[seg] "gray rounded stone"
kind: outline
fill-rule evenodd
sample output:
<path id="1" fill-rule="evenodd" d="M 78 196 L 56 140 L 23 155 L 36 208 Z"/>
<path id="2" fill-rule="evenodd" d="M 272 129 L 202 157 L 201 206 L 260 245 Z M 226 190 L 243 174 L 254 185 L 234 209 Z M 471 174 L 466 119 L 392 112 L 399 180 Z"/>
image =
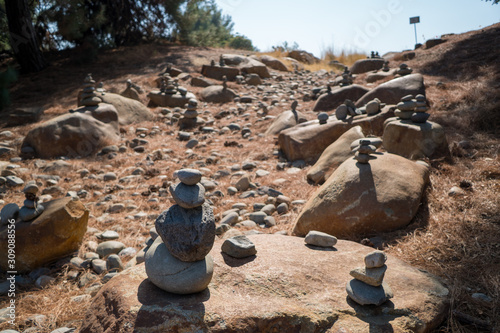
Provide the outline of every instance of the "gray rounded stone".
<path id="1" fill-rule="evenodd" d="M 109 255 L 106 261 L 107 270 L 110 272 L 116 272 L 121 271 L 125 268 L 124 267 L 120 257 L 118 255 L 114 254 L 110 255 Z"/>
<path id="2" fill-rule="evenodd" d="M 239 216 L 237 212 L 232 212 L 223 217 L 220 223 L 221 224 L 233 225 L 237 223 L 239 218 Z"/>
<path id="3" fill-rule="evenodd" d="M 19 213 L 19 209 L 18 205 L 14 203 L 10 203 L 10 204 L 5 205 L 0 212 L 0 215 L 1 225 L 5 225 L 9 223 L 9 220 L 13 219 L 17 219 Z"/>
<path id="4" fill-rule="evenodd" d="M 170 186 L 170 192 L 173 198 L 178 205 L 184 208 L 189 209 L 198 207 L 202 205 L 205 201 L 205 189 L 202 185 L 198 183 L 194 185 L 186 185 L 182 183 L 178 183 L 178 184 Z"/>
<path id="5" fill-rule="evenodd" d="M 212 209 L 209 204 L 204 204 L 200 207 L 192 209 L 185 209 L 178 205 L 174 205 L 160 215 L 155 222 L 156 230 L 168 249 L 170 254 L 181 261 L 192 262 L 202 260 L 212 249 L 215 238 L 215 220 Z"/>
<path id="6" fill-rule="evenodd" d="M 19 219 L 26 222 L 30 221 L 34 219 L 42 214 L 45 208 L 41 205 L 37 205 L 37 208 L 31 208 L 23 206 L 19 211 Z"/>
<path id="7" fill-rule="evenodd" d="M 187 169 L 182 169 L 177 171 L 177 177 L 179 178 L 180 182 L 186 185 L 194 185 L 201 181 L 202 175 L 200 171 L 195 169 L 191 169 L 185 168 Z"/>
<path id="8" fill-rule="evenodd" d="M 366 113 L 369 115 L 373 115 L 379 113 L 380 109 L 380 105 L 377 101 L 373 100 L 366 105 Z"/>
<path id="9" fill-rule="evenodd" d="M 348 110 L 346 105 L 344 104 L 340 104 L 342 105 L 338 106 L 335 112 L 336 118 L 339 120 L 343 120 L 347 118 Z"/>
<path id="10" fill-rule="evenodd" d="M 305 242 L 310 245 L 318 246 L 323 247 L 332 247 L 337 244 L 337 239 L 336 237 L 326 233 L 318 231 L 309 231 L 305 238 Z"/>
<path id="11" fill-rule="evenodd" d="M 350 298 L 357 303 L 363 305 L 380 305 L 389 299 L 393 297 L 393 293 L 391 289 L 384 281 L 381 286 L 376 287 L 368 285 L 361 281 L 353 279 L 347 283 L 346 288 L 347 293 Z"/>
<path id="12" fill-rule="evenodd" d="M 377 250 L 370 253 L 366 255 L 364 259 L 366 268 L 373 268 L 382 267 L 385 263 L 387 259 L 387 255 L 382 251 Z"/>
<path id="13" fill-rule="evenodd" d="M 249 219 L 257 223 L 257 224 L 261 224 L 264 223 L 264 220 L 267 216 L 268 215 L 264 212 L 260 211 L 258 212 L 254 212 L 249 214 Z"/>
<path id="14" fill-rule="evenodd" d="M 229 238 L 225 240 L 221 247 L 221 251 L 232 257 L 237 258 L 243 258 L 255 255 L 257 251 L 254 243 L 249 240 L 245 235 L 239 235 L 241 236 L 236 236 Z"/>
<path id="15" fill-rule="evenodd" d="M 125 248 L 124 244 L 118 241 L 105 241 L 107 242 L 100 243 L 97 247 L 96 251 L 99 255 L 102 259 L 103 258 L 111 254 L 116 254 L 118 253 Z"/>
<path id="16" fill-rule="evenodd" d="M 179 260 L 170 253 L 161 238 L 157 238 L 145 255 L 145 269 L 149 280 L 159 288 L 168 292 L 179 294 L 188 294 L 200 292 L 206 289 L 212 278 L 213 274 L 213 259 L 209 254 L 201 260 L 193 262 L 187 262 Z"/>

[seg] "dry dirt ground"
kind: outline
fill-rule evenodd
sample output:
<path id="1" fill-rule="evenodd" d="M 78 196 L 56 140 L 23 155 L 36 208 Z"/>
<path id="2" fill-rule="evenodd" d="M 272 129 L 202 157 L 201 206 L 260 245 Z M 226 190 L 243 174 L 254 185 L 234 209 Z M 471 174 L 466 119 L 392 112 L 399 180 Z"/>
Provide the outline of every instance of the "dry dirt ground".
<path id="1" fill-rule="evenodd" d="M 431 185 L 427 190 L 423 203 L 413 222 L 404 230 L 380 235 L 386 251 L 443 279 L 450 289 L 451 305 L 448 319 L 440 327 L 439 332 L 492 332 L 500 328 L 500 161 L 499 153 L 500 134 L 500 39 L 500 24 L 465 34 L 446 36 L 447 42 L 429 49 L 417 49 L 415 59 L 404 61 L 417 72 L 424 74 L 427 97 L 431 104 L 431 119 L 445 127 L 455 162 L 432 161 Z M 252 129 L 251 140 L 242 139 L 240 131 L 223 135 L 199 133 L 195 135 L 201 143 L 190 151 L 176 139 L 178 127 L 161 118 L 161 108 L 150 109 L 156 116 L 154 121 L 122 127 L 122 145 L 138 137 L 137 128 L 145 128 L 146 153 L 135 153 L 131 148 L 111 159 L 106 156 L 69 160 L 72 165 L 70 171 L 60 171 L 61 180 L 58 184 L 64 191 L 84 189 L 90 193 L 83 201 L 90 211 L 89 229 L 78 254 L 82 256 L 88 249 L 89 241 L 97 241 L 96 231 L 115 230 L 124 244 L 139 250 L 148 236 L 156 215 L 171 205 L 169 198 L 159 196 L 154 187 L 162 187 L 173 180 L 173 171 L 186 167 L 202 168 L 208 177 L 246 161 L 256 162 L 257 168 L 269 171 L 269 176 L 252 179 L 259 185 L 272 186 L 293 200 L 308 199 L 318 187 L 307 183 L 305 178 L 309 165 L 295 173 L 277 169 L 276 139 L 262 135 L 272 122 L 258 117 L 259 103 L 238 106 L 235 102 L 222 105 L 200 103 L 199 111 L 210 120 L 221 111 L 229 111 L 230 115 L 215 121 L 214 126 L 219 129 L 233 122 Z M 85 53 L 78 50 L 67 51 L 51 56 L 51 66 L 39 73 L 22 76 L 11 86 L 12 107 L 41 106 L 45 109 L 44 121 L 76 107 L 76 97 L 86 74 L 90 73 L 110 91 L 118 92 L 124 89 L 126 80 L 130 79 L 147 91 L 154 89 L 154 80 L 170 62 L 184 71 L 197 76 L 202 65 L 218 59 L 220 54 L 233 51 L 157 44 L 111 50 L 100 53 L 96 61 L 87 63 Z M 0 324 L 0 329 L 14 328 L 22 331 L 34 325 L 29 319 L 34 314 L 46 314 L 47 320 L 40 324 L 40 331 L 48 332 L 59 327 L 79 327 L 91 299 L 84 298 L 77 302 L 72 298 L 87 292 L 67 276 L 68 266 L 59 262 L 50 267 L 55 283 L 43 289 L 32 287 L 18 290 L 17 327 Z M 311 111 L 314 101 L 302 102 L 303 94 L 314 87 L 326 84 L 333 76 L 320 77 L 313 73 L 280 73 L 281 79 L 266 79 L 264 89 L 228 84 L 241 95 L 254 95 L 269 105 L 273 96 L 264 101 L 268 89 L 283 88 L 277 105 L 269 109 L 269 115 L 276 115 L 289 108 L 293 98 L 299 101 L 298 109 L 313 120 L 317 115 Z M 251 207 L 254 203 L 266 201 L 262 197 L 243 199 L 228 195 L 226 189 L 238 178 L 227 176 L 216 180 L 223 197 L 212 196 L 217 216 L 237 202 L 245 202 Z M 116 181 L 108 182 L 80 177 L 78 170 L 85 168 L 96 175 L 113 170 L 119 178 L 130 175 L 137 166 L 147 171 L 142 179 L 123 184 Z M 277 226 L 259 230 L 267 233 L 290 232 L 301 207 L 293 205 L 287 214 L 276 216 Z M 19 163 L 26 170 L 19 176 L 26 181 L 31 180 L 33 174 L 40 174 L 40 160 L 24 160 Z M 13 140 L 19 149 L 23 137 L 35 124 L 4 129 L 14 132 Z M 14 202 L 21 204 L 24 197 L 19 188 L 2 194 L 5 203 Z M 129 208 L 120 214 L 105 214 L 108 204 L 122 202 Z M 461 186 L 466 191 L 464 195 L 452 197 L 447 192 L 454 186 Z M 390 60 L 390 67 L 394 68 L 402 62 L 402 54 L 396 53 Z M 365 85 L 365 74 L 357 76 L 355 83 Z M 109 195 L 112 200 L 106 205 L 96 205 Z M 0 308 L 4 308 L 9 299 L 0 296 Z M 194 93 L 201 91 L 185 82 L 184 86 Z M 162 159 L 151 159 L 156 150 L 162 152 Z M 300 82 L 299 90 L 289 89 L 293 82 Z M 489 300 L 477 299 L 477 292 L 488 296 Z M 226 142 L 236 141 L 240 146 L 225 146 Z M 147 213 L 145 218 L 133 218 L 139 212 Z"/>

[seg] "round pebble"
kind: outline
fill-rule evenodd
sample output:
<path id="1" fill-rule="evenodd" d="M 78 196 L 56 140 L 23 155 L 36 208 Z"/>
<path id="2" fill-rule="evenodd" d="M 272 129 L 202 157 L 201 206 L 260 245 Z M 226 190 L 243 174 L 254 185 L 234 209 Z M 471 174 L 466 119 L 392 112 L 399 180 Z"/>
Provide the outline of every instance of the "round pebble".
<path id="1" fill-rule="evenodd" d="M 202 173 L 198 170 L 185 168 L 187 169 L 182 169 L 177 171 L 177 176 L 181 182 L 182 183 L 186 185 L 194 185 L 201 181 L 202 175 Z"/>

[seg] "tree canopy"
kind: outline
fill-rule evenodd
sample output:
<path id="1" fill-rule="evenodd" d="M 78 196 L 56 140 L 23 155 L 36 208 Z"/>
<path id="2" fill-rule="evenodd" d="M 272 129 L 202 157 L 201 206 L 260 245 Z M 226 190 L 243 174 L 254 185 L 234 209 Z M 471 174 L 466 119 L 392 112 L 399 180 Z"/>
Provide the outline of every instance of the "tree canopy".
<path id="1" fill-rule="evenodd" d="M 52 0 L 30 0 L 31 18 L 39 45 L 44 50 L 56 50 L 89 44 L 96 48 L 111 47 L 130 45 L 162 39 L 177 40 L 188 45 L 199 46 L 230 47 L 254 50 L 252 43 L 247 37 L 232 33 L 233 25 L 231 17 L 223 14 L 213 0 Z M 0 51 L 6 51 L 11 49 L 5 4 L 5 0 L 0 0 Z"/>

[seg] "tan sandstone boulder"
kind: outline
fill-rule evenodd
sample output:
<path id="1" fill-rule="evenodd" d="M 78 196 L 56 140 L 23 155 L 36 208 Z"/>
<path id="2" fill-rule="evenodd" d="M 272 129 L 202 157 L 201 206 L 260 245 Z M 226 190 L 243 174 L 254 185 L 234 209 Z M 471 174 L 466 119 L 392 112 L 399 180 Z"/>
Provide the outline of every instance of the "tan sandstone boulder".
<path id="1" fill-rule="evenodd" d="M 265 64 L 267 66 L 275 70 L 287 72 L 289 71 L 286 65 L 280 60 L 274 57 L 267 55 L 263 55 L 259 57 L 258 56 L 258 60 Z"/>
<path id="2" fill-rule="evenodd" d="M 427 167 L 394 154 L 384 153 L 377 153 L 372 155 L 368 164 L 358 163 L 353 157 L 347 160 L 337 168 L 327 181 L 312 195 L 303 208 L 295 223 L 293 231 L 296 235 L 303 236 L 312 230 L 322 231 L 337 237 L 348 237 L 352 235 L 363 235 L 396 230 L 409 224 L 417 212 L 428 178 L 429 171 Z"/>
<path id="3" fill-rule="evenodd" d="M 241 73 L 246 74 L 253 74 L 251 73 L 258 74 L 262 78 L 269 78 L 270 76 L 267 66 L 263 63 L 253 58 L 240 55 L 236 54 L 223 54 L 222 56 L 226 64 L 230 66 L 235 66 L 240 69 Z"/>
<path id="4" fill-rule="evenodd" d="M 118 116 L 116 110 L 106 104 L 101 103 L 98 107 L 90 107 L 77 109 L 77 110 L 90 109 L 95 109 L 95 112 L 80 112 L 70 113 L 62 115 L 40 124 L 28 132 L 23 142 L 22 147 L 30 147 L 34 150 L 33 155 L 40 158 L 53 158 L 63 156 L 67 157 L 88 156 L 95 153 L 104 147 L 119 142 Z"/>
<path id="5" fill-rule="evenodd" d="M 364 137 L 361 126 L 355 126 L 343 134 L 334 142 L 325 149 L 318 160 L 307 172 L 307 179 L 316 184 L 325 182 L 336 168 L 346 160 L 354 155 L 350 146 L 353 141 Z"/>
<path id="6" fill-rule="evenodd" d="M 369 58 L 371 59 L 362 59 L 358 60 L 354 63 L 350 69 L 351 73 L 354 74 L 360 74 L 365 73 L 371 71 L 378 70 L 382 68 L 384 64 L 385 60 L 381 58 L 373 58 L 375 59 Z"/>
<path id="7" fill-rule="evenodd" d="M 371 135 L 382 136 L 384 121 L 389 118 L 394 116 L 394 106 L 386 106 L 381 112 L 375 115 L 360 115 L 349 118 L 345 121 L 337 120 L 331 116 L 326 124 L 320 125 L 317 120 L 306 122 L 282 131 L 278 137 L 278 144 L 288 160 L 292 161 L 297 160 L 315 161 L 329 145 L 336 141 L 341 135 L 351 128 L 359 125 L 366 135 Z"/>
<path id="8" fill-rule="evenodd" d="M 377 97 L 382 102 L 388 104 L 396 104 L 400 102 L 401 98 L 408 95 L 415 95 L 421 94 L 425 95 L 425 89 L 423 77 L 421 74 L 411 74 L 388 81 L 381 84 L 368 92 L 356 101 L 356 107 L 361 107 Z"/>
<path id="9" fill-rule="evenodd" d="M 296 125 L 307 121 L 307 119 L 301 112 L 297 111 L 288 110 L 281 113 L 273 122 L 270 127 L 266 130 L 265 135 L 277 135 L 282 131 L 289 128 L 296 126 Z"/>
<path id="10" fill-rule="evenodd" d="M 27 272 L 66 256 L 78 250 L 86 232 L 89 214 L 89 212 L 80 200 L 68 197 L 40 204 L 44 206 L 44 212 L 34 220 L 30 222 L 17 222 L 15 226 L 16 232 L 15 267 L 18 272 Z M 7 258 L 8 242 L 8 233 L 7 226 L 0 227 L 0 267 L 4 270 L 9 270 Z"/>
<path id="11" fill-rule="evenodd" d="M 317 100 L 313 108 L 313 111 L 330 111 L 334 110 L 347 99 L 355 101 L 367 93 L 370 90 L 366 88 L 359 85 L 350 85 L 340 88 L 336 89 L 329 93 L 322 94 Z"/>
<path id="12" fill-rule="evenodd" d="M 444 129 L 441 125 L 433 122 L 417 123 L 407 120 L 400 120 L 396 118 L 391 118 L 387 120 L 383 136 L 383 141 L 384 147 L 388 152 L 412 159 L 421 159 L 425 157 L 432 159 L 437 159 L 443 157 L 449 161 L 452 159 Z"/>
<path id="13" fill-rule="evenodd" d="M 353 327 L 359 328 L 356 332 L 381 331 L 390 325 L 392 332 L 430 332 L 441 323 L 446 313 L 448 290 L 434 277 L 419 270 L 390 255 L 387 261 L 388 268 L 384 279 L 394 293 L 394 298 L 379 307 L 357 305 L 348 299 L 345 289 L 346 283 L 352 278 L 349 274 L 350 270 L 363 264 L 363 257 L 374 249 L 353 242 L 340 240 L 334 248 L 326 249 L 306 246 L 303 238 L 278 235 L 261 234 L 248 236 L 257 249 L 257 255 L 239 260 L 221 253 L 222 240 L 217 241 L 211 253 L 214 261 L 214 276 L 207 289 L 200 293 L 182 296 L 164 292 L 149 282 L 142 264 L 124 271 L 104 285 L 89 306 L 80 333 L 128 332 L 213 332 L 342 332 Z M 337 330 L 330 330 L 334 324 Z"/>
<path id="14" fill-rule="evenodd" d="M 119 121 L 120 125 L 128 125 L 133 123 L 151 120 L 153 119 L 153 115 L 145 105 L 138 101 L 133 99 L 122 96 L 118 94 L 110 93 L 104 93 L 97 96 L 102 99 L 104 103 L 112 104 L 116 109 L 118 113 Z"/>

